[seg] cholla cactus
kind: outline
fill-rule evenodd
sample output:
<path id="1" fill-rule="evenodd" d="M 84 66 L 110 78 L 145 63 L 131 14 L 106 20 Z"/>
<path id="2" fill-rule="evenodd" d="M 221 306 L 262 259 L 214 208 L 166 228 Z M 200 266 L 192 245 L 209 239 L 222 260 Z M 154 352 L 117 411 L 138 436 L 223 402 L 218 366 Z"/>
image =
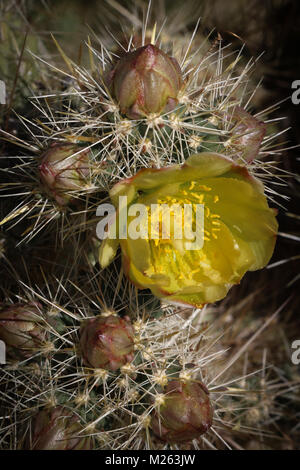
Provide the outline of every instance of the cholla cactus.
<path id="1" fill-rule="evenodd" d="M 6 448 L 55 449 L 159 449 L 246 448 L 250 439 L 260 437 L 266 447 L 272 438 L 270 428 L 281 409 L 273 395 L 289 397 L 290 390 L 298 390 L 299 382 L 276 369 L 267 377 L 266 354 L 264 350 L 258 364 L 249 364 L 248 352 L 254 355 L 258 338 L 278 317 L 280 310 L 270 316 L 270 307 L 264 310 L 268 320 L 258 324 L 247 297 L 237 302 L 229 291 L 247 272 L 264 268 L 273 254 L 278 227 L 273 206 L 275 191 L 267 185 L 268 179 L 274 179 L 274 163 L 269 157 L 278 155 L 276 122 L 268 118 L 269 110 L 251 114 L 252 83 L 249 77 L 253 64 L 237 65 L 243 53 L 229 51 L 219 36 L 213 45 L 195 30 L 189 37 L 154 21 L 150 28 L 150 4 L 143 27 L 135 16 L 133 33 L 128 23 L 129 39 L 113 41 L 105 36 L 87 40 L 89 60 L 77 64 L 67 56 L 54 38 L 61 57 L 56 63 L 46 52 L 41 59 L 34 54 L 31 60 L 40 66 L 41 86 L 35 85 L 29 102 L 38 115 L 31 120 L 20 111 L 14 118 L 16 132 L 6 128 L 0 131 L 10 145 L 5 174 L 9 178 L 2 185 L 9 197 L 3 206 L 1 223 L 11 237 L 8 253 L 14 243 L 30 249 L 25 270 L 13 265 L 8 257 L 4 263 L 15 280 L 3 290 L 5 303 L 12 307 L 0 313 L 0 335 L 12 351 L 0 377 L 1 411 L 0 447 Z M 137 240 L 123 239 L 117 222 L 114 227 L 117 237 L 100 242 L 95 236 L 98 204 L 113 202 L 120 214 L 118 196 L 127 196 L 126 211 L 136 202 L 146 205 L 179 203 L 204 204 L 203 246 L 189 253 L 184 244 L 191 239 L 163 240 L 159 222 L 156 236 Z M 39 271 L 31 269 L 30 254 L 39 252 L 36 238 L 42 234 L 43 253 Z M 247 312 L 250 318 L 248 324 L 238 329 Z M 191 232 L 196 222 L 194 212 L 188 225 Z M 202 306 L 227 297 L 217 306 Z M 117 254 L 120 243 L 123 263 Z"/>
<path id="2" fill-rule="evenodd" d="M 202 321 L 206 312 L 196 309 L 192 315 L 180 308 L 159 305 L 151 307 L 143 300 L 136 304 L 136 289 L 131 290 L 131 303 L 126 307 L 133 325 L 134 355 L 117 370 L 87 367 L 79 349 L 82 325 L 91 320 L 91 309 L 101 310 L 101 306 L 97 304 L 96 291 L 91 288 L 95 281 L 93 276 L 84 295 L 81 288 L 77 286 L 78 294 L 70 291 L 70 300 L 64 304 L 58 304 L 59 299 L 65 298 L 66 288 L 60 289 L 56 303 L 37 295 L 52 318 L 51 326 L 46 326 L 47 333 L 51 335 L 55 346 L 50 355 L 19 363 L 9 361 L 1 376 L 0 385 L 3 394 L 3 423 L 0 433 L 0 439 L 5 449 L 11 442 L 18 443 L 18 448 L 45 449 L 151 449 L 155 448 L 188 449 L 232 447 L 231 430 L 242 417 L 239 413 L 241 407 L 251 418 L 257 408 L 257 402 L 274 391 L 288 394 L 291 384 L 264 380 L 263 387 L 258 385 L 260 370 L 232 373 L 241 357 L 246 358 L 242 347 L 240 352 L 229 355 L 222 342 L 222 335 L 214 326 Z M 264 422 L 252 422 L 250 430 L 248 418 L 240 422 L 241 437 L 246 431 L 254 440 Z M 125 280 L 119 277 L 116 308 L 123 294 L 121 286 Z M 252 399 L 249 390 L 244 384 L 252 379 Z M 248 343 L 249 348 L 258 336 L 256 331 Z M 11 419 L 13 414 L 19 422 L 18 428 Z M 270 401 L 268 413 L 272 415 L 273 405 Z M 273 315 L 260 331 L 270 324 Z M 8 412 L 13 407 L 14 413 Z M 33 298 L 38 294 L 32 293 Z"/>
<path id="3" fill-rule="evenodd" d="M 263 170 L 268 174 L 268 164 L 262 161 L 271 149 L 271 143 L 276 134 L 262 122 L 263 116 L 253 117 L 247 110 L 243 101 L 249 81 L 248 76 L 254 63 L 249 63 L 238 75 L 234 75 L 236 59 L 224 58 L 222 42 L 217 50 L 208 48 L 204 42 L 202 54 L 198 53 L 198 40 L 193 40 L 196 30 L 189 41 L 180 36 L 172 49 L 168 36 L 156 34 L 156 27 L 149 31 L 145 26 L 143 31 L 137 31 L 125 46 L 118 43 L 119 58 L 115 52 L 109 52 L 107 44 L 100 41 L 101 54 L 89 43 L 90 68 L 80 67 L 64 54 L 60 46 L 56 43 L 67 66 L 67 73 L 42 58 L 41 69 L 48 73 L 48 65 L 52 71 L 51 80 L 45 85 L 58 90 L 54 97 L 51 93 L 51 113 L 45 95 L 31 97 L 32 104 L 41 112 L 44 120 L 25 124 L 31 132 L 29 140 L 9 138 L 26 150 L 22 161 L 8 170 L 12 179 L 9 188 L 10 196 L 15 195 L 17 203 L 1 222 L 15 227 L 16 222 L 35 221 L 25 228 L 23 238 L 27 241 L 46 228 L 51 229 L 53 222 L 62 226 L 61 219 L 68 228 L 63 231 L 63 238 L 94 218 L 96 207 L 91 193 L 97 197 L 98 205 L 104 196 L 103 191 L 110 190 L 116 182 L 135 175 L 140 168 L 160 168 L 173 164 L 184 163 L 193 153 L 207 151 L 218 152 L 245 166 L 250 173 Z M 65 161 L 64 178 L 58 182 L 58 175 L 45 175 L 46 168 L 38 169 L 41 163 L 36 157 L 42 146 L 42 154 L 48 150 L 50 144 L 64 145 L 70 143 L 83 146 L 73 154 L 80 162 L 83 155 L 89 155 L 86 168 L 78 174 L 78 164 L 74 175 L 70 177 L 68 159 L 71 164 L 71 155 Z M 69 216 L 73 209 L 60 207 L 70 200 L 77 203 L 79 218 Z M 21 185 L 23 194 L 26 187 L 26 198 L 20 202 L 17 197 Z M 40 170 L 44 185 L 39 186 Z M 53 159 L 55 154 L 49 151 Z M 44 196 L 50 194 L 50 199 Z"/>

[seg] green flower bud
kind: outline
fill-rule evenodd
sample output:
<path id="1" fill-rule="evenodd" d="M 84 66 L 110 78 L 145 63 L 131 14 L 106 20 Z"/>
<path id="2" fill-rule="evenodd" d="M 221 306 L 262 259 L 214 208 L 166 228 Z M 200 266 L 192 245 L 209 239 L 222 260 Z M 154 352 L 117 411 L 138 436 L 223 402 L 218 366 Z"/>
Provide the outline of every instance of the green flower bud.
<path id="1" fill-rule="evenodd" d="M 127 318 L 120 318 L 111 314 L 110 316 L 98 316 L 83 323 L 80 330 L 80 344 L 84 362 L 87 366 L 95 368 L 100 368 L 114 371 L 132 360 L 134 355 L 134 331 L 132 326 Z"/>
<path id="2" fill-rule="evenodd" d="M 35 352 L 40 350 L 46 343 L 47 336 L 47 332 L 41 322 L 41 314 L 37 305 L 31 304 L 14 304 L 10 306 L 3 308 L 0 314 L 0 338 L 6 345 L 8 354 L 15 356 L 17 355 L 26 358 L 32 356 Z"/>
<path id="3" fill-rule="evenodd" d="M 153 113 L 162 113 L 172 110 L 176 106 L 178 94 L 183 84 L 182 75 L 179 65 L 175 59 L 170 57 L 154 45 L 148 44 L 124 55 L 118 62 L 110 75 L 109 84 L 113 98 L 118 102 L 121 112 L 131 119 L 137 119 Z"/>
<path id="4" fill-rule="evenodd" d="M 41 410 L 34 418 L 31 437 L 28 435 L 26 447 L 30 450 L 91 450 L 91 438 L 84 435 L 83 429 L 81 425 L 78 416 L 61 406 L 57 406 L 53 408 Z"/>
<path id="5" fill-rule="evenodd" d="M 197 438 L 208 430 L 212 424 L 213 413 L 208 391 L 204 385 L 198 382 L 188 382 L 184 383 L 178 380 L 174 380 L 169 382 L 165 390 L 164 397 L 159 406 L 154 412 L 152 416 L 151 427 L 156 436 L 165 441 L 172 443 L 176 443 L 188 441 Z"/>
<path id="6" fill-rule="evenodd" d="M 66 205 L 72 197 L 72 191 L 77 191 L 91 187 L 90 178 L 90 173 L 91 163 L 89 150 L 85 150 L 78 146 L 73 144 L 55 144 L 46 151 L 42 157 L 42 162 L 39 168 L 40 178 L 45 190 L 56 200 L 59 205 Z"/>

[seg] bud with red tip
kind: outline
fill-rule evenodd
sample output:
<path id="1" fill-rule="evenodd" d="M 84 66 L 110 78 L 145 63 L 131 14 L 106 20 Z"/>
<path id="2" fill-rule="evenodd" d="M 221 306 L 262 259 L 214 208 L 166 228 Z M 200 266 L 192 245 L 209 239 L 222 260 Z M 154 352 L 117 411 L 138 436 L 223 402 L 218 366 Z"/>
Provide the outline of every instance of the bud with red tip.
<path id="1" fill-rule="evenodd" d="M 176 443 L 188 441 L 197 438 L 204 433 L 211 427 L 213 414 L 208 391 L 204 385 L 198 382 L 194 382 L 190 381 L 185 383 L 178 380 L 173 380 L 167 384 L 165 391 L 164 396 L 159 408 L 153 413 L 151 425 L 153 432 L 162 440 L 172 443 Z"/>
<path id="2" fill-rule="evenodd" d="M 110 75 L 110 87 L 113 98 L 118 102 L 121 112 L 131 119 L 137 119 L 153 113 L 161 113 L 170 111 L 175 107 L 178 101 L 178 95 L 183 83 L 181 70 L 177 61 L 152 44 L 148 44 L 124 55 L 118 62 Z"/>
<path id="3" fill-rule="evenodd" d="M 91 187 L 90 178 L 90 173 L 91 163 L 89 150 L 85 150 L 78 146 L 73 144 L 55 144 L 46 151 L 42 157 L 42 162 L 39 168 L 40 174 L 40 178 L 45 190 L 56 200 L 59 205 L 66 205 L 70 200 L 72 196 L 72 191 L 78 191 Z"/>
<path id="4" fill-rule="evenodd" d="M 37 305 L 31 304 L 23 304 L 14 304 L 8 307 L 3 308 L 0 314 L 0 338 L 6 345 L 8 354 L 12 356 L 19 356 L 27 358 L 33 355 L 36 351 L 40 351 L 42 347 L 46 344 L 47 332 L 41 321 L 41 314 Z"/>
<path id="5" fill-rule="evenodd" d="M 78 416 L 61 406 L 57 406 L 53 408 L 41 410 L 35 417 L 33 422 L 32 435 L 28 437 L 26 447 L 30 450 L 91 450 L 91 438 L 84 435 Z"/>
<path id="6" fill-rule="evenodd" d="M 100 368 L 114 371 L 132 360 L 134 355 L 134 330 L 128 318 L 120 318 L 113 315 L 106 316 L 98 316 L 92 319 L 85 321 L 81 327 L 80 332 L 80 345 L 84 361 L 87 366 L 95 368 Z"/>

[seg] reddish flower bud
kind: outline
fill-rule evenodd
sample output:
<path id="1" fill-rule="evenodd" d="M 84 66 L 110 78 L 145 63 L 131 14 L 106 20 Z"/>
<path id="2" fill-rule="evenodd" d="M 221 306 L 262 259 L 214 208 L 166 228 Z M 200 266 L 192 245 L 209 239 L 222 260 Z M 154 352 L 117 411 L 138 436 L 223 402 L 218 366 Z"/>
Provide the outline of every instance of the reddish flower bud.
<path id="1" fill-rule="evenodd" d="M 209 393 L 203 384 L 196 382 L 190 382 L 184 383 L 178 380 L 174 380 L 169 382 L 165 390 L 164 398 L 160 405 L 153 414 L 151 423 L 153 432 L 161 439 L 168 442 L 184 442 L 197 438 L 208 430 L 211 426 L 213 413 L 209 397 Z"/>
<path id="2" fill-rule="evenodd" d="M 42 157 L 42 162 L 39 168 L 41 181 L 44 185 L 47 192 L 56 200 L 59 205 L 66 205 L 70 200 L 72 196 L 72 191 L 78 191 L 90 187 L 90 170 L 91 166 L 89 150 L 84 150 L 79 146 L 71 144 L 55 144 L 46 151 Z"/>
<path id="3" fill-rule="evenodd" d="M 79 421 L 78 416 L 61 406 L 57 406 L 51 409 L 45 409 L 41 411 L 35 416 L 32 429 L 32 435 L 28 437 L 26 447 L 30 450 L 91 450 L 91 438 L 84 435 L 83 429 Z"/>
<path id="4" fill-rule="evenodd" d="M 261 144 L 266 132 L 266 128 L 265 124 L 254 117 L 244 109 L 238 106 L 235 106 L 233 113 L 228 115 L 227 118 L 230 122 L 231 126 L 231 139 L 232 143 L 237 149 L 241 157 L 246 161 L 250 163 L 255 159 L 258 154 Z"/>
<path id="5" fill-rule="evenodd" d="M 84 361 L 87 366 L 95 368 L 100 368 L 115 371 L 133 359 L 134 353 L 134 331 L 132 326 L 127 318 L 120 318 L 111 314 L 110 316 L 98 316 L 92 319 L 85 321 L 81 327 L 80 332 L 80 341 L 81 349 Z"/>
<path id="6" fill-rule="evenodd" d="M 170 111 L 176 106 L 178 94 L 182 86 L 182 74 L 179 65 L 175 59 L 167 55 L 154 45 L 148 44 L 124 55 L 118 62 L 115 67 L 110 76 L 110 86 L 112 94 L 120 106 L 121 113 L 126 114 L 128 118 L 135 119 L 148 115 L 152 113 L 160 113 Z"/>
<path id="7" fill-rule="evenodd" d="M 22 357 L 31 357 L 35 352 L 40 350 L 46 342 L 47 332 L 41 322 L 41 314 L 37 306 L 33 304 L 14 304 L 5 308 L 0 313 L 0 338 L 6 345 L 8 354 L 13 356 L 18 355 Z"/>

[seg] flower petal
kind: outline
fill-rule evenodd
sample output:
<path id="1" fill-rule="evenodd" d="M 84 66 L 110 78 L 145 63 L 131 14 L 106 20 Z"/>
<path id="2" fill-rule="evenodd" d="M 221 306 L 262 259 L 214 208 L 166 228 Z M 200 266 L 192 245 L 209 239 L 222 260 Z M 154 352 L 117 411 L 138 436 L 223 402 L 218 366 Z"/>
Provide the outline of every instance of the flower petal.
<path id="1" fill-rule="evenodd" d="M 233 165 L 233 161 L 229 159 L 229 158 L 219 154 L 211 152 L 202 152 L 204 153 L 195 154 L 191 155 L 186 161 L 182 168 L 187 174 L 187 170 L 193 169 L 193 172 L 189 172 L 193 178 L 201 178 L 214 177 L 222 175 L 227 172 L 231 169 Z"/>
<path id="2" fill-rule="evenodd" d="M 207 185 L 211 187 L 214 193 L 218 195 L 220 201 L 217 206 L 216 210 L 220 216 L 221 220 L 232 230 L 234 234 L 245 240 L 250 241 L 272 238 L 277 232 L 278 226 L 274 211 L 269 208 L 265 196 L 257 191 L 250 183 L 236 179 L 230 178 L 218 178 L 213 179 L 205 180 Z"/>
<path id="3" fill-rule="evenodd" d="M 112 261 L 116 255 L 118 248 L 119 244 L 119 240 L 115 239 L 107 238 L 103 240 L 100 246 L 99 253 L 99 261 L 100 265 L 102 268 L 106 268 Z"/>

